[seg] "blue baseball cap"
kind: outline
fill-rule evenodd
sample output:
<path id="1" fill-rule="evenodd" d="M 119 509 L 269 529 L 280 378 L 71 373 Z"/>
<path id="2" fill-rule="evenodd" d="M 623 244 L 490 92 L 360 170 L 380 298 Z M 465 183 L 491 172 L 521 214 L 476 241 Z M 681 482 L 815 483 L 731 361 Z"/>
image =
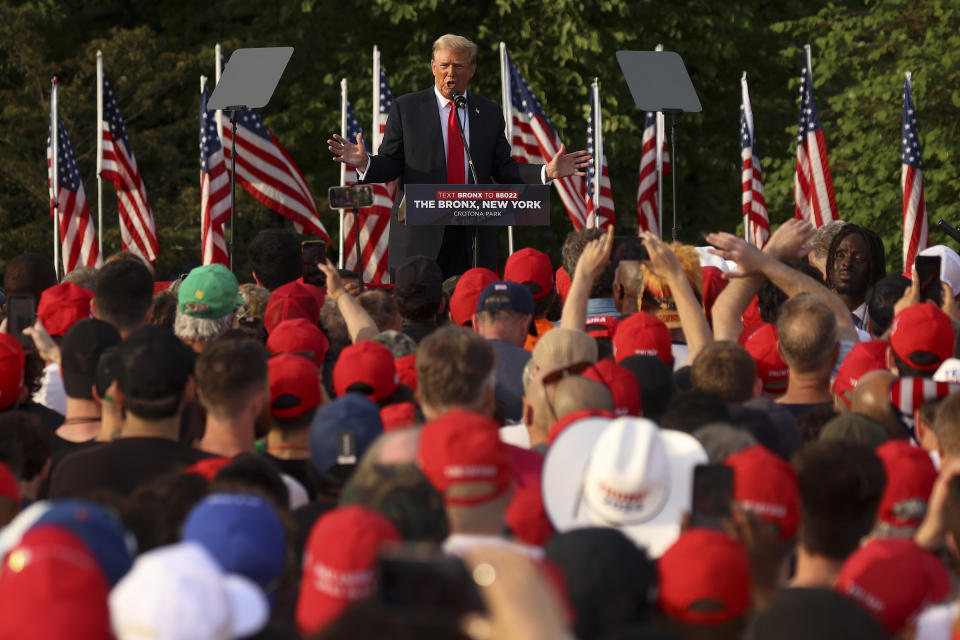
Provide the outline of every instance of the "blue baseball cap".
<path id="1" fill-rule="evenodd" d="M 355 392 L 348 392 L 317 411 L 312 422 L 310 434 L 310 460 L 313 467 L 326 481 L 339 485 L 344 484 L 369 446 L 383 431 L 383 427 L 378 406 L 361 393 Z M 338 467 L 337 473 L 332 471 Z"/>
<path id="2" fill-rule="evenodd" d="M 132 535 L 126 531 L 118 518 L 106 508 L 94 502 L 78 499 L 62 499 L 49 501 L 49 508 L 34 522 L 33 526 L 48 525 L 56 525 L 71 532 L 82 540 L 96 558 L 111 586 L 115 585 L 131 568 L 136 551 L 136 542 Z"/>
<path id="3" fill-rule="evenodd" d="M 497 281 L 489 284 L 483 289 L 478 299 L 476 312 L 500 310 L 508 310 L 531 315 L 534 313 L 534 300 L 533 295 L 527 287 L 519 283 L 510 281 Z"/>
<path id="4" fill-rule="evenodd" d="M 286 549 L 286 534 L 281 521 L 275 510 L 268 501 L 259 496 L 239 493 L 213 493 L 197 503 L 187 516 L 183 527 L 182 540 L 200 544 L 212 555 L 224 572 L 242 575 L 257 583 L 268 596 L 272 596 L 284 572 Z"/>

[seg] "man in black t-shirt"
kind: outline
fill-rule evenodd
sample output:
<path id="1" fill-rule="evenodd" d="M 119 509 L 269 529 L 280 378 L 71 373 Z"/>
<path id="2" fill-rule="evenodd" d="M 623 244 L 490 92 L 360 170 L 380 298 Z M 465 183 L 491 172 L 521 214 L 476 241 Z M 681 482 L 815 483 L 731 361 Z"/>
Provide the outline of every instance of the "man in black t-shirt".
<path id="1" fill-rule="evenodd" d="M 194 354 L 165 327 L 145 326 L 132 332 L 119 347 L 118 356 L 120 367 L 117 401 L 126 409 L 126 420 L 119 439 L 68 455 L 57 467 L 51 482 L 50 497 L 82 496 L 106 490 L 126 495 L 142 484 L 171 471 L 188 466 L 209 455 L 178 441 L 185 392 L 193 370 Z"/>

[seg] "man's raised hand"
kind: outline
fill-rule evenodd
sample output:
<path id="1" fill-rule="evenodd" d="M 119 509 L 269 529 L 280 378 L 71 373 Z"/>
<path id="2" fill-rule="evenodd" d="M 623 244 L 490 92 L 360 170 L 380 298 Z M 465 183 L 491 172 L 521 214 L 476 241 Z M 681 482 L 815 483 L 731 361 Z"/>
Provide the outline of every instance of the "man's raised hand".
<path id="1" fill-rule="evenodd" d="M 545 168 L 545 175 L 548 180 L 554 180 L 563 178 L 571 175 L 584 176 L 585 170 L 593 160 L 586 150 L 582 150 L 571 153 L 566 152 L 565 145 L 561 144 L 560 148 L 550 161 Z"/>
<path id="2" fill-rule="evenodd" d="M 808 242 L 817 231 L 809 221 L 793 218 L 782 224 L 773 234 L 764 249 L 765 252 L 781 261 L 797 260 L 806 257 L 812 249 Z"/>
<path id="3" fill-rule="evenodd" d="M 764 256 L 762 252 L 749 244 L 742 238 L 726 232 L 716 232 L 706 235 L 706 241 L 714 247 L 708 251 L 724 259 L 735 262 L 738 266 L 738 270 L 734 272 L 725 272 L 725 276 L 729 278 L 736 277 L 745 277 L 759 272 Z"/>
<path id="4" fill-rule="evenodd" d="M 333 154 L 333 160 L 336 162 L 341 162 L 365 172 L 366 171 L 369 158 L 362 138 L 362 134 L 358 133 L 356 137 L 356 143 L 352 143 L 347 139 L 335 133 L 332 139 L 327 140 L 328 148 Z"/>

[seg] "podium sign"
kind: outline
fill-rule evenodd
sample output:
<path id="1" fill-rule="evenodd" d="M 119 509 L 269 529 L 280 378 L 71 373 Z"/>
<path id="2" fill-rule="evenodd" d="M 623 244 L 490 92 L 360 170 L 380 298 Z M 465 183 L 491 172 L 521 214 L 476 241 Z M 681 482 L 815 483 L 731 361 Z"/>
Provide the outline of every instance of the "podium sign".
<path id="1" fill-rule="evenodd" d="M 406 184 L 405 191 L 406 223 L 416 225 L 476 225 L 499 226 L 532 226 L 549 225 L 550 186 L 532 184 L 502 185 Z"/>

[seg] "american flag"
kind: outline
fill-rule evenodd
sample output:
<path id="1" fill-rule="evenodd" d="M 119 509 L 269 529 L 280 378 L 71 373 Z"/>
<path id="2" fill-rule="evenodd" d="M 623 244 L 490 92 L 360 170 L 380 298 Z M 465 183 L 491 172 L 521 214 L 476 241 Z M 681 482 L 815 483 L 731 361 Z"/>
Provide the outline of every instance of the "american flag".
<path id="1" fill-rule="evenodd" d="M 539 101 L 533 93 L 508 54 L 507 61 L 509 72 L 510 93 L 512 110 L 511 136 L 512 152 L 513 158 L 521 162 L 548 163 L 560 148 L 561 142 L 551 125 Z M 587 210 L 581 178 L 575 175 L 554 181 L 562 201 L 575 228 L 579 230 L 585 226 L 587 221 Z"/>
<path id="2" fill-rule="evenodd" d="M 756 143 L 753 116 L 745 74 L 740 83 L 742 87 L 741 120 L 742 197 L 742 204 L 745 229 L 748 242 L 761 249 L 765 246 L 770 235 L 769 218 L 764 195 L 764 186 L 759 154 Z"/>
<path id="3" fill-rule="evenodd" d="M 825 141 L 814 98 L 814 93 L 809 54 L 809 45 L 806 45 L 801 80 L 796 174 L 795 179 L 795 217 L 809 221 L 816 228 L 839 218 L 828 160 Z"/>
<path id="4" fill-rule="evenodd" d="M 890 401 L 902 423 L 913 433 L 914 423 L 914 413 L 928 401 L 943 398 L 960 390 L 960 384 L 945 382 L 940 382 L 925 378 L 907 377 L 902 377 L 893 382 L 890 389 Z"/>
<path id="5" fill-rule="evenodd" d="M 595 163 L 591 162 L 586 171 L 584 182 L 585 189 L 584 193 L 587 215 L 587 227 L 606 227 L 615 223 L 616 219 L 608 167 L 605 155 L 601 146 L 599 154 L 601 161 L 601 176 L 598 189 L 595 177 Z M 596 114 L 600 107 L 596 102 L 599 95 L 599 91 L 591 91 L 589 115 L 587 130 L 586 149 L 593 153 L 595 149 L 595 127 L 598 120 Z"/>
<path id="6" fill-rule="evenodd" d="M 53 195 L 52 158 L 52 130 L 47 142 L 47 160 L 51 218 L 55 215 L 54 207 L 56 202 L 60 217 L 59 231 L 64 269 L 66 274 L 80 266 L 88 266 L 99 267 L 102 263 L 94 227 L 70 141 L 63 121 L 57 117 L 58 129 L 57 166 L 58 170 L 57 195 Z"/>
<path id="7" fill-rule="evenodd" d="M 199 135 L 201 178 L 201 240 L 203 265 L 219 263 L 229 267 L 229 256 L 222 225 L 230 218 L 231 208 L 231 192 L 229 176 L 220 141 L 216 128 L 215 112 L 207 110 L 207 88 L 205 82 L 200 97 L 199 120 Z"/>
<path id="8" fill-rule="evenodd" d="M 362 210 L 359 215 L 361 223 L 360 233 L 362 253 L 363 279 L 367 284 L 385 284 L 389 282 L 388 249 L 390 215 L 397 188 L 397 179 L 387 183 L 377 183 L 371 184 L 373 192 L 373 206 Z M 371 153 L 376 153 L 385 128 L 386 122 L 393 100 L 383 69 L 381 67 L 379 80 L 380 86 L 379 96 L 380 102 L 377 112 L 377 116 L 379 132 L 375 134 L 375 146 L 370 148 Z M 344 212 L 344 236 L 345 268 L 357 271 L 353 212 Z M 348 102 L 347 120 L 348 132 L 347 138 L 353 140 L 360 129 L 359 124 Z M 347 172 L 348 180 L 352 179 L 355 174 L 352 170 Z"/>
<path id="9" fill-rule="evenodd" d="M 923 178 L 918 126 L 912 95 L 911 75 L 907 72 L 904 89 L 902 124 L 902 175 L 901 179 L 903 191 L 903 268 L 908 275 L 912 273 L 915 258 L 917 254 L 928 246 L 928 224 L 925 210 Z"/>
<path id="10" fill-rule="evenodd" d="M 642 141 L 642 148 L 638 182 L 637 208 L 638 224 L 640 229 L 660 235 L 660 221 L 658 203 L 657 151 L 656 147 L 657 133 L 657 120 L 655 111 L 646 113 Z M 664 136 L 662 148 L 662 176 L 670 174 L 670 163 L 668 147 Z"/>
<path id="11" fill-rule="evenodd" d="M 102 98 L 103 110 L 101 123 L 102 151 L 101 178 L 113 181 L 117 197 L 121 233 L 122 249 L 138 255 L 152 264 L 156 262 L 158 254 L 158 242 L 156 228 L 145 188 L 116 100 L 109 83 L 104 76 L 102 83 Z"/>
<path id="12" fill-rule="evenodd" d="M 247 109 L 237 115 L 238 152 L 236 158 L 236 179 L 251 195 L 273 211 L 292 220 L 298 233 L 318 234 L 325 242 L 330 242 L 309 188 L 299 168 L 283 147 L 271 133 L 255 110 Z M 229 171 L 233 147 L 232 126 L 225 111 L 222 132 L 222 138 L 224 154 Z"/>

